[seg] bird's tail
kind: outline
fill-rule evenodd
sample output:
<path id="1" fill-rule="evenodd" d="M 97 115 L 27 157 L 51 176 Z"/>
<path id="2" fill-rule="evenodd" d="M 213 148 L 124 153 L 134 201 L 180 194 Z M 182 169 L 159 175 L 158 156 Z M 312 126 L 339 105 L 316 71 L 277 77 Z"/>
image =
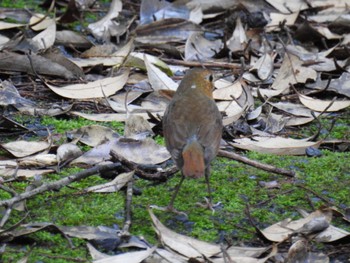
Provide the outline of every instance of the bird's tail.
<path id="1" fill-rule="evenodd" d="M 205 167 L 204 156 L 203 148 L 199 143 L 197 140 L 191 140 L 184 148 L 182 155 L 184 162 L 182 172 L 184 176 L 194 178 L 198 178 L 204 176 L 205 171 Z"/>

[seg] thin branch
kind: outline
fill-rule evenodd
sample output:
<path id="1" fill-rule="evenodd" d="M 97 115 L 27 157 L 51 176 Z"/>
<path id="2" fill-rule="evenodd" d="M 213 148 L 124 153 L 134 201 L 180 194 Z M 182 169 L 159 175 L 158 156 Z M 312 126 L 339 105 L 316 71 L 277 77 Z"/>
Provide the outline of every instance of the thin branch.
<path id="1" fill-rule="evenodd" d="M 274 173 L 279 174 L 290 177 L 294 177 L 295 176 L 295 172 L 293 171 L 287 170 L 270 165 L 261 163 L 257 161 L 247 158 L 235 153 L 223 150 L 219 150 L 218 155 L 219 156 L 229 158 L 243 163 L 254 167 L 265 171 Z"/>
<path id="2" fill-rule="evenodd" d="M 88 169 L 54 182 L 44 184 L 41 186 L 31 191 L 25 192 L 14 197 L 6 200 L 0 201 L 0 207 L 4 206 L 7 207 L 12 207 L 12 205 L 26 199 L 49 190 L 56 190 L 61 188 L 64 186 L 68 185 L 73 182 L 86 178 L 92 175 L 109 171 L 114 169 L 121 165 L 118 163 L 109 164 L 98 166 Z"/>

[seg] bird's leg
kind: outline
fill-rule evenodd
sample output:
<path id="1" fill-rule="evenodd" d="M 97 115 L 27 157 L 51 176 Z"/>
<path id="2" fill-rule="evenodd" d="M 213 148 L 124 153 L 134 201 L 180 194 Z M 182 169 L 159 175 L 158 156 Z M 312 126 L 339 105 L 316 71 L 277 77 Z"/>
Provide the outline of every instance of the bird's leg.
<path id="1" fill-rule="evenodd" d="M 216 204 L 213 204 L 212 202 L 212 198 L 210 184 L 210 178 L 209 180 L 210 174 L 210 167 L 208 166 L 205 170 L 205 178 L 207 186 L 208 194 L 208 198 L 205 198 L 205 203 L 196 203 L 200 206 L 209 209 L 213 211 L 213 214 L 215 211 L 215 207 L 220 203 Z"/>
<path id="2" fill-rule="evenodd" d="M 181 180 L 180 181 L 178 185 L 176 186 L 175 191 L 173 194 L 173 195 L 168 206 L 168 208 L 172 210 L 174 209 L 173 204 L 175 200 L 181 186 L 185 178 L 186 177 L 182 174 Z"/>
<path id="3" fill-rule="evenodd" d="M 175 200 L 181 186 L 185 178 L 186 177 L 182 174 L 181 180 L 180 181 L 178 185 L 176 186 L 175 191 L 172 196 L 170 202 L 168 206 L 164 207 L 155 206 L 151 206 L 152 208 L 164 211 L 167 211 L 182 215 L 185 215 L 187 218 L 187 214 L 184 212 L 179 211 L 174 208 L 173 204 Z"/>

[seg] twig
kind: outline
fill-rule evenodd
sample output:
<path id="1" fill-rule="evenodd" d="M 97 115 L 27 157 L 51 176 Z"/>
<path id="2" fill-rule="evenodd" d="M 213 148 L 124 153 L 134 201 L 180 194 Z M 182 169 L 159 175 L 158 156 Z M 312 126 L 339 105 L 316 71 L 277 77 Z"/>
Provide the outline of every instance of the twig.
<path id="1" fill-rule="evenodd" d="M 341 208 L 333 202 L 324 197 L 313 190 L 300 184 L 299 184 L 297 185 L 296 186 L 310 192 L 311 193 L 322 200 L 323 201 L 328 205 L 333 206 L 337 206 L 335 207 Z"/>
<path id="2" fill-rule="evenodd" d="M 177 166 L 172 166 L 161 171 L 160 171 L 156 168 L 152 171 L 148 172 L 143 169 L 142 166 L 128 160 L 116 152 L 112 150 L 110 153 L 113 161 L 118 161 L 124 165 L 124 166 L 130 170 L 135 170 L 135 173 L 140 177 L 144 179 L 151 180 L 165 181 L 169 176 L 177 172 L 178 170 Z"/>
<path id="3" fill-rule="evenodd" d="M 108 164 L 94 167 L 83 171 L 54 182 L 44 184 L 41 186 L 31 191 L 25 192 L 14 197 L 0 202 L 0 206 L 10 207 L 14 204 L 31 197 L 49 190 L 54 190 L 62 188 L 64 186 L 68 185 L 73 182 L 86 178 L 92 175 L 109 171 L 114 169 L 121 165 L 118 163 L 114 163 L 112 164 Z"/>
<path id="4" fill-rule="evenodd" d="M 239 70 L 241 70 L 242 66 L 241 64 L 236 63 L 216 62 L 201 62 L 191 61 L 187 61 L 172 59 L 162 58 L 163 61 L 170 64 L 186 66 L 193 67 L 203 67 L 203 66 L 208 68 L 212 67 L 225 68 Z M 249 66 L 245 69 L 249 69 L 251 67 Z"/>
<path id="5" fill-rule="evenodd" d="M 270 165 L 261 163 L 257 161 L 252 160 L 248 158 L 232 152 L 230 152 L 223 150 L 219 150 L 218 155 L 219 156 L 229 158 L 243 163 L 257 168 L 266 171 L 278 174 L 284 175 L 289 177 L 293 177 L 295 176 L 295 172 L 293 171 L 287 170 Z"/>
<path id="6" fill-rule="evenodd" d="M 122 235 L 125 236 L 130 236 L 129 231 L 131 224 L 131 208 L 133 192 L 133 180 L 130 180 L 127 185 L 126 200 L 126 210 L 125 223 L 124 223 Z"/>

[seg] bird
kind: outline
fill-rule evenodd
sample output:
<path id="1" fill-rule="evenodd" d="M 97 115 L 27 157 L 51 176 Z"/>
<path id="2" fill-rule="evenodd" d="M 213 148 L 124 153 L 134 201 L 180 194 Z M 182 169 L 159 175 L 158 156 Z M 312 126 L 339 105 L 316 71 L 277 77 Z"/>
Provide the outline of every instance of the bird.
<path id="1" fill-rule="evenodd" d="M 212 72 L 206 69 L 198 68 L 194 68 L 187 71 L 172 99 L 166 109 L 162 121 L 163 131 L 166 147 L 176 165 L 181 172 L 182 176 L 180 181 L 175 190 L 169 204 L 165 209 L 169 211 L 177 212 L 173 205 L 180 188 L 185 178 L 195 178 L 205 177 L 208 190 L 208 198 L 206 204 L 207 208 L 213 209 L 209 178 L 210 174 L 210 163 L 216 156 L 218 152 L 222 135 L 222 131 L 223 127 L 221 114 L 213 98 L 213 76 Z"/>

